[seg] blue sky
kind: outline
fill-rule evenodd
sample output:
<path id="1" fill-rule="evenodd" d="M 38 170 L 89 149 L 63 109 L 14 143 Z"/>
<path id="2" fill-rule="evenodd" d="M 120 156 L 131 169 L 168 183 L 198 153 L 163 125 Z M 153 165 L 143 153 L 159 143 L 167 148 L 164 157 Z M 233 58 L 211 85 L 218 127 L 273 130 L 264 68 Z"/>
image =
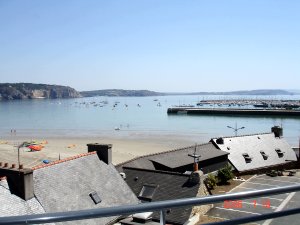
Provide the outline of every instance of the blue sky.
<path id="1" fill-rule="evenodd" d="M 26 82 L 68 85 L 80 91 L 112 88 L 133 89 L 147 89 L 157 91 L 221 91 L 263 89 L 299 89 L 300 75 L 300 1 L 296 0 L 231 0 L 208 1 L 196 0 L 105 0 L 83 0 L 79 1 L 73 0 L 0 0 L 0 82 Z"/>

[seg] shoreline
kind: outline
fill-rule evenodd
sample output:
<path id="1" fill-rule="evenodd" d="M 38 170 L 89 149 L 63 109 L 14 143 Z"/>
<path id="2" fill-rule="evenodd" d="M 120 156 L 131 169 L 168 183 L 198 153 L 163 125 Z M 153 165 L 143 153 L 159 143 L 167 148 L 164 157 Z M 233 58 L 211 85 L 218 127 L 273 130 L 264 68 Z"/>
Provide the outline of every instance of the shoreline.
<path id="1" fill-rule="evenodd" d="M 121 163 L 139 156 L 155 153 L 166 151 L 193 145 L 196 143 L 185 136 L 167 135 L 169 136 L 138 134 L 130 137 L 120 137 L 116 136 L 108 137 L 103 136 L 93 137 L 75 137 L 70 136 L 34 138 L 30 135 L 24 136 L 18 136 L 2 137 L 0 140 L 0 162 L 8 162 L 9 164 L 18 163 L 17 156 L 18 155 L 17 146 L 24 141 L 35 141 L 44 145 L 44 148 L 40 151 L 33 152 L 26 148 L 20 148 L 21 162 L 24 166 L 30 168 L 42 164 L 44 159 L 53 161 L 70 157 L 78 154 L 87 152 L 87 144 L 92 143 L 112 144 L 112 160 L 114 165 Z"/>
<path id="2" fill-rule="evenodd" d="M 18 155 L 17 146 L 24 142 L 36 141 L 39 143 L 46 143 L 41 151 L 33 152 L 26 148 L 20 148 L 21 164 L 30 168 L 42 164 L 45 159 L 53 161 L 70 157 L 79 154 L 88 152 L 87 144 L 91 143 L 112 144 L 112 163 L 115 165 L 143 155 L 145 155 L 172 150 L 180 148 L 208 142 L 214 137 L 209 134 L 199 133 L 192 133 L 182 134 L 166 132 L 156 132 L 152 131 L 146 132 L 139 132 L 135 131 L 131 132 L 126 131 L 102 132 L 91 134 L 87 133 L 83 134 L 77 133 L 68 133 L 63 132 L 61 133 L 48 130 L 36 133 L 26 132 L 19 132 L 17 131 L 15 135 L 8 132 L 0 136 L 0 162 L 7 162 L 10 164 L 18 164 Z"/>

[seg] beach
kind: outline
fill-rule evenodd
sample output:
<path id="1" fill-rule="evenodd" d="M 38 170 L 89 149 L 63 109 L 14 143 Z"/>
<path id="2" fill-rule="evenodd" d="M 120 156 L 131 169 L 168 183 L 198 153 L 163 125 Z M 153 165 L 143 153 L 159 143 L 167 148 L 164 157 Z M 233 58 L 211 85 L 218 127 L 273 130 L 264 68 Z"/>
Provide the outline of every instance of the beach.
<path id="1" fill-rule="evenodd" d="M 14 136 L 2 138 L 0 141 L 0 162 L 12 164 L 18 164 L 18 146 L 25 141 L 29 142 L 34 141 L 44 146 L 41 151 L 30 151 L 30 149 L 26 147 L 20 148 L 20 163 L 24 165 L 24 167 L 30 168 L 42 164 L 44 160 L 54 161 L 60 159 L 64 159 L 79 154 L 87 152 L 87 144 L 91 143 L 112 144 L 112 160 L 114 165 L 131 159 L 140 156 L 160 152 L 193 145 L 196 143 L 188 137 L 184 136 L 170 135 L 163 136 L 159 135 L 153 135 L 147 136 L 139 134 L 128 136 L 117 136 L 107 137 L 103 136 L 95 137 L 51 137 L 35 138 L 27 136 Z"/>

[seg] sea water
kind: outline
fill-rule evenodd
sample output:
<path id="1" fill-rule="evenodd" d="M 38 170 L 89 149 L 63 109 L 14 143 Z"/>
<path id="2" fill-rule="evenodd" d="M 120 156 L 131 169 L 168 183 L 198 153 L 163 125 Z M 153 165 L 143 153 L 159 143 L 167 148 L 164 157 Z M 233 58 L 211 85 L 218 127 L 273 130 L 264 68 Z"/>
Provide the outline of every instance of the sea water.
<path id="1" fill-rule="evenodd" d="M 284 136 L 290 144 L 297 146 L 299 141 L 300 131 L 300 118 L 258 116 L 231 116 L 205 115 L 167 115 L 167 108 L 176 105 L 194 105 L 201 100 L 256 99 L 268 99 L 281 100 L 285 99 L 300 100 L 300 95 L 286 96 L 200 96 L 186 96 L 129 97 L 99 97 L 68 99 L 42 99 L 26 100 L 0 101 L 0 138 L 11 135 L 11 130 L 16 130 L 18 135 L 47 136 L 54 136 L 65 137 L 75 136 L 116 135 L 131 136 L 132 134 L 173 135 L 183 135 L 208 141 L 211 137 L 228 136 L 234 136 L 234 130 L 227 127 L 246 127 L 238 131 L 238 135 L 269 132 L 274 125 L 282 126 L 284 130 Z M 219 107 L 217 106 L 207 106 L 210 107 Z"/>

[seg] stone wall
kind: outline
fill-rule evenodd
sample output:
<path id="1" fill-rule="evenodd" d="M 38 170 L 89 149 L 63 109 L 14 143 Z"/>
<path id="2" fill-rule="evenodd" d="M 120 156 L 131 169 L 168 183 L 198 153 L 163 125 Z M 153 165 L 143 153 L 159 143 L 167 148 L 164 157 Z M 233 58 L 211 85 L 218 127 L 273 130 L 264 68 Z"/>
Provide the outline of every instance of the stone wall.
<path id="1" fill-rule="evenodd" d="M 205 184 L 204 183 L 204 177 L 203 172 L 199 171 L 195 172 L 194 171 L 194 175 L 196 173 L 200 178 L 200 186 L 196 197 L 203 197 L 210 196 L 210 194 Z M 194 206 L 192 210 L 191 217 L 197 214 L 201 217 L 203 215 L 209 211 L 213 206 L 213 204 L 208 204 L 210 205 L 204 205 Z"/>

